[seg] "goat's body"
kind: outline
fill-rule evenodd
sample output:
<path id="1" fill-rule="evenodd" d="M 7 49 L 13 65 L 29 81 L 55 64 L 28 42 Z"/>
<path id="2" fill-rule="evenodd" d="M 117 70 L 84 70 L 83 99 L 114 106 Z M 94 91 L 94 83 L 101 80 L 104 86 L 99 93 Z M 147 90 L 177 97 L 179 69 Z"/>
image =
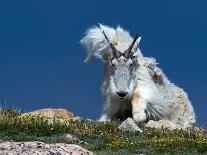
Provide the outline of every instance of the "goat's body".
<path id="1" fill-rule="evenodd" d="M 139 48 L 136 51 L 138 55 L 137 59 L 139 59 L 137 63 L 134 67 L 134 71 L 131 80 L 134 85 L 133 86 L 129 85 L 128 91 L 130 95 L 131 94 L 129 98 L 122 100 L 114 96 L 116 88 L 114 84 L 113 79 L 112 67 L 107 63 L 105 64 L 104 71 L 104 77 L 101 89 L 102 94 L 104 101 L 104 107 L 103 114 L 100 119 L 100 121 L 104 121 L 118 119 L 124 120 L 128 117 L 133 117 L 134 121 L 141 122 L 146 121 L 150 119 L 155 120 L 167 119 L 182 126 L 184 128 L 188 127 L 192 127 L 196 122 L 195 117 L 195 113 L 186 93 L 180 88 L 170 82 L 160 68 L 157 67 L 155 59 L 151 58 L 144 57 L 141 52 Z M 110 50 L 109 46 L 100 30 L 101 29 L 105 31 L 109 38 L 116 47 L 122 52 L 133 41 L 128 32 L 119 27 L 116 29 L 111 28 L 107 26 L 100 25 L 100 29 L 99 28 L 95 27 L 88 30 L 87 35 L 80 41 L 89 51 L 86 61 L 91 61 L 94 56 L 103 59 L 103 57 L 106 53 L 110 54 Z"/>
<path id="2" fill-rule="evenodd" d="M 166 119 L 171 121 L 180 125 L 184 128 L 188 127 L 192 127 L 195 123 L 195 113 L 186 93 L 185 94 L 184 90 L 171 83 L 160 69 L 156 67 L 152 70 L 147 66 L 151 64 L 145 64 L 138 67 L 136 73 L 136 86 L 132 96 L 129 100 L 121 101 L 115 98 L 111 95 L 110 74 L 109 75 L 110 69 L 106 63 L 104 74 L 104 78 L 101 89 L 104 100 L 104 108 L 103 115 L 100 119 L 100 121 L 104 121 L 118 119 L 124 120 L 128 117 L 132 117 L 138 121 L 145 121 L 150 119 L 155 120 Z M 153 78 L 158 72 L 160 79 L 157 80 Z"/>

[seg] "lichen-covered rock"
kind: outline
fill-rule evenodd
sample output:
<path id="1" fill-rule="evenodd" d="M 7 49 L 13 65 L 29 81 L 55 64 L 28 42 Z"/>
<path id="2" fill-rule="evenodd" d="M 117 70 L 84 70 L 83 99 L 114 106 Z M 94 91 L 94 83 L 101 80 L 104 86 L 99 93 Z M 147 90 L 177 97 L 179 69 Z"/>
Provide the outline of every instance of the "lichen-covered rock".
<path id="1" fill-rule="evenodd" d="M 132 118 L 127 118 L 126 120 L 122 122 L 120 126 L 118 128 L 123 131 L 127 131 L 136 132 L 136 131 L 143 132 L 137 125 Z"/>
<path id="2" fill-rule="evenodd" d="M 69 110 L 63 109 L 57 109 L 48 108 L 44 109 L 41 109 L 34 111 L 22 114 L 23 115 L 28 115 L 26 114 L 35 115 L 40 115 L 46 117 L 50 119 L 57 118 L 61 119 L 68 120 L 75 118 L 72 112 L 67 111 Z"/>
<path id="3" fill-rule="evenodd" d="M 94 155 L 94 153 L 89 151 L 85 149 L 80 146 L 72 144 L 57 143 L 53 144 L 46 144 L 42 142 L 35 141 L 31 142 L 14 142 L 9 141 L 1 143 L 0 144 L 0 155 L 71 155 Z"/>

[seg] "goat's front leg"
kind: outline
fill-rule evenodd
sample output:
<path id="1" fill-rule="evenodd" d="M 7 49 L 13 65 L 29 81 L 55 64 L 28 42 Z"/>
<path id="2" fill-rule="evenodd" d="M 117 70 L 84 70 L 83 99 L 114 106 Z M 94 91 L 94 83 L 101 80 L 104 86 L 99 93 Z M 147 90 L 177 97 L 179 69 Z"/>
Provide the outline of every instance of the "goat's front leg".
<path id="1" fill-rule="evenodd" d="M 99 120 L 97 121 L 102 122 L 110 121 L 109 116 L 108 118 L 107 114 L 102 114 L 102 115 L 99 119 Z"/>
<path id="2" fill-rule="evenodd" d="M 135 89 L 134 93 L 133 91 L 132 102 L 131 100 L 132 106 L 132 113 L 134 121 L 139 122 L 145 122 L 147 120 L 147 116 L 146 112 L 147 104 L 146 102 L 142 97 L 139 90 L 137 89 Z"/>

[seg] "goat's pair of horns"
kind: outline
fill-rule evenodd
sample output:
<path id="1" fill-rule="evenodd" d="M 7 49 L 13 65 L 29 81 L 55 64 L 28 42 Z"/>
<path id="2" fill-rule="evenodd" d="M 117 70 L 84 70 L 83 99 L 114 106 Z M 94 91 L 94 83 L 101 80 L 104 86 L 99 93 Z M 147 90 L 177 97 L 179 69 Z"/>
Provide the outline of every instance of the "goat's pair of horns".
<path id="1" fill-rule="evenodd" d="M 104 31 L 103 32 L 103 33 L 106 39 L 110 44 L 110 46 L 112 50 L 113 54 L 116 58 L 120 57 L 121 54 L 122 56 L 122 53 L 118 51 L 115 47 L 109 40 Z M 129 58 L 129 56 L 133 47 L 135 43 L 138 38 L 138 33 L 129 47 L 124 53 L 124 56 L 127 58 Z"/>

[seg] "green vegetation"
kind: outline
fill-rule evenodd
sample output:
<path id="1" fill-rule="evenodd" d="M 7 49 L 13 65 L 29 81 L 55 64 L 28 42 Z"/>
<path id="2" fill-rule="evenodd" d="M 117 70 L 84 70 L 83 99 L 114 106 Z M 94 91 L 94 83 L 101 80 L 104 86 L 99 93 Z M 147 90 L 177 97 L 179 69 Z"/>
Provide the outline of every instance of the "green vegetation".
<path id="1" fill-rule="evenodd" d="M 69 133 L 78 138 L 70 143 L 73 143 L 81 145 L 85 148 L 90 150 L 101 154 L 118 153 L 122 154 L 135 153 L 173 153 L 177 154 L 182 153 L 188 154 L 203 153 L 207 153 L 207 132 L 201 129 L 184 131 L 180 130 L 170 131 L 165 129 L 159 130 L 147 128 L 142 127 L 144 133 L 134 132 L 121 132 L 118 128 L 120 122 L 112 122 L 100 123 L 87 120 L 84 119 L 80 120 L 62 121 L 59 119 L 54 119 L 52 123 L 47 119 L 39 115 L 35 116 L 27 115 L 19 115 L 14 108 L 9 110 L 1 110 L 0 115 L 0 141 L 8 140 L 21 141 L 32 141 L 37 140 L 42 141 L 47 143 L 62 142 L 62 138 L 64 134 Z"/>

